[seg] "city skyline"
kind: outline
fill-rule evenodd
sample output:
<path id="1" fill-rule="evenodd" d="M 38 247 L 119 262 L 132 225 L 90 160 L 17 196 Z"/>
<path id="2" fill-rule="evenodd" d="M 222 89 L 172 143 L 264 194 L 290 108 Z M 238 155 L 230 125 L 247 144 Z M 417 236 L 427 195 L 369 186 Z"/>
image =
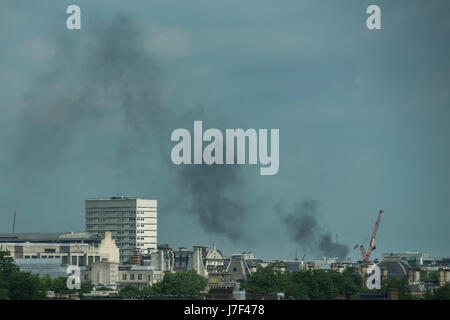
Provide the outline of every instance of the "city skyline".
<path id="1" fill-rule="evenodd" d="M 120 240 L 117 236 L 116 232 L 120 223 L 116 221 L 108 221 L 112 218 L 120 217 L 122 222 L 123 217 L 128 217 L 128 211 L 122 211 L 129 209 L 131 203 L 139 203 L 134 211 L 134 215 L 135 219 L 143 219 L 138 215 L 146 213 L 142 210 L 148 207 L 142 207 L 143 204 L 155 206 L 149 210 L 155 210 L 157 216 L 157 200 L 152 200 L 126 196 L 111 196 L 113 197 L 94 198 L 86 199 L 86 203 L 85 220 L 86 226 L 84 230 L 80 230 L 62 231 L 69 233 L 76 233 L 80 232 L 95 233 L 108 231 L 113 232 L 113 238 L 121 249 Z M 312 252 L 309 256 L 297 246 L 293 257 L 274 258 L 270 256 L 262 256 L 267 261 L 314 261 L 331 258 L 343 262 L 355 262 L 362 261 L 361 251 L 358 245 L 368 245 L 368 243 L 360 243 L 355 246 L 351 252 L 343 258 L 336 255 L 322 255 Z M 178 240 L 178 245 L 174 246 L 169 243 L 159 241 L 151 243 L 150 247 L 141 248 L 136 244 L 131 251 L 125 258 L 121 252 L 120 259 L 125 261 L 133 255 L 135 249 L 145 249 L 141 252 L 146 252 L 146 249 L 157 249 L 157 247 L 167 245 L 172 248 L 186 248 L 186 244 L 182 240 Z M 404 254 L 424 254 L 428 260 L 442 258 L 445 256 L 430 256 L 427 251 L 403 250 Z M 371 260 L 380 260 L 383 256 L 395 253 L 402 252 L 393 250 L 381 251 L 379 250 L 373 255 Z M 225 256 L 230 257 L 235 254 L 253 253 L 252 248 L 247 248 L 243 251 L 230 251 Z M 192 243 L 187 245 L 194 247 L 198 245 L 208 247 L 212 243 L 211 248 L 215 247 L 217 241 L 213 241 L 209 243 Z M 2 234 L 28 234 L 24 233 L 15 231 L 15 225 L 16 213 L 14 213 L 12 233 L 5 232 Z M 106 218 L 108 224 L 113 223 L 117 228 L 111 227 L 100 227 L 96 225 L 104 222 Z M 94 216 L 97 218 L 103 218 L 95 222 L 91 221 Z M 134 231 L 134 237 L 139 236 L 138 232 L 145 233 L 141 231 Z M 117 210 L 121 211 L 120 215 L 115 213 L 111 214 L 111 212 Z M 157 217 L 154 222 L 155 226 L 154 230 L 157 230 Z M 150 233 L 155 232 L 154 236 L 157 240 L 156 231 L 149 231 Z M 148 211 L 145 217 L 150 213 L 150 216 L 152 211 Z M 30 231 L 30 234 L 39 234 L 39 232 L 34 233 Z M 124 231 L 124 225 L 119 229 Z M 375 241 L 375 247 L 378 245 Z M 105 206 L 106 202 L 110 203 Z M 133 227 L 138 230 L 137 226 Z M 118 203 L 123 201 L 123 204 Z"/>

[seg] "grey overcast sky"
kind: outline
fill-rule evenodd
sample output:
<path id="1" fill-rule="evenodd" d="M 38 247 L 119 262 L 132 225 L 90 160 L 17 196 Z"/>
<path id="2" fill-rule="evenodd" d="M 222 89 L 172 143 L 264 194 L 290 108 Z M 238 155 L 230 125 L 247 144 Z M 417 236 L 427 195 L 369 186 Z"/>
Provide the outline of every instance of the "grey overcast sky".
<path id="1" fill-rule="evenodd" d="M 308 242 L 295 241 L 285 216 L 302 214 L 299 202 L 307 200 L 318 204 L 312 213 L 322 234 L 350 248 L 349 257 L 359 256 L 352 246 L 365 240 L 371 231 L 379 209 L 384 209 L 374 257 L 386 252 L 423 250 L 433 256 L 450 256 L 450 137 L 450 2 L 445 0 L 349 1 L 321 0 L 261 0 L 41 1 L 2 0 L 0 6 L 0 232 L 11 232 L 13 211 L 17 211 L 16 232 L 84 231 L 84 199 L 125 195 L 159 200 L 159 242 L 173 246 L 212 245 L 213 240 L 226 255 L 246 250 L 266 259 L 293 259 L 295 251 L 319 258 L 324 252 L 313 249 Z M 280 128 L 280 171 L 275 176 L 260 176 L 258 166 L 218 168 L 181 168 L 170 164 L 170 132 L 178 127 L 193 129 L 193 120 L 203 120 L 203 128 Z M 81 6 L 82 30 L 66 30 L 66 7 L 72 3 Z M 366 29 L 366 8 L 371 4 L 380 5 L 382 30 Z"/>

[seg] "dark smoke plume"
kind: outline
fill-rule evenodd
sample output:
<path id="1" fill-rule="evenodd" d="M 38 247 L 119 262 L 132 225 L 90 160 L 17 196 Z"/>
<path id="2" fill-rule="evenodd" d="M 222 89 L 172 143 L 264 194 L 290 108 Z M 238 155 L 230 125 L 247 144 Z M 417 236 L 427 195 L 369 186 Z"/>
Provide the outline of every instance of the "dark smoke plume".
<path id="1" fill-rule="evenodd" d="M 118 17 L 111 25 L 95 28 L 82 38 L 76 34 L 67 35 L 56 44 L 56 53 L 29 93 L 25 97 L 25 102 L 15 154 L 18 162 L 34 168 L 51 167 L 62 160 L 67 150 L 85 129 L 94 126 L 100 129 L 119 119 L 116 125 L 122 128 L 123 140 L 117 153 L 123 148 L 131 148 L 144 142 L 148 142 L 150 132 L 155 133 L 166 123 L 167 115 L 159 100 L 161 87 L 158 68 L 152 58 L 146 54 L 135 28 L 127 17 Z"/>
<path id="2" fill-rule="evenodd" d="M 182 167 L 177 177 L 180 178 L 180 186 L 186 188 L 191 198 L 191 204 L 188 210 L 192 214 L 197 215 L 199 222 L 205 229 L 214 233 L 223 234 L 229 236 L 231 240 L 243 240 L 246 235 L 243 228 L 244 220 L 249 209 L 249 204 L 242 199 L 242 194 L 238 193 L 245 190 L 243 178 L 238 175 L 239 168 L 226 165 L 192 165 Z"/>
<path id="3" fill-rule="evenodd" d="M 278 206 L 277 210 L 280 214 L 281 218 L 287 229 L 291 239 L 301 246 L 305 251 L 314 252 L 319 252 L 323 255 L 330 257 L 331 256 L 339 257 L 341 259 L 346 258 L 349 252 L 348 246 L 333 241 L 329 233 L 324 232 L 319 225 L 316 216 L 316 211 L 319 203 L 315 200 L 305 200 L 296 204 L 294 211 L 286 215 L 282 215 L 284 210 L 283 205 Z"/>
<path id="4" fill-rule="evenodd" d="M 186 199 L 182 207 L 176 207 L 176 200 L 171 201 L 175 211 L 184 210 L 189 214 L 198 218 L 198 222 L 208 232 L 225 235 L 232 241 L 251 241 L 248 230 L 244 229 L 253 206 L 246 197 L 247 188 L 245 183 L 243 167 L 238 165 L 208 165 L 204 164 L 175 166 L 171 163 L 170 170 L 176 173 L 172 184 L 176 186 L 177 196 Z M 205 123 L 215 123 L 218 128 L 222 127 L 219 120 L 208 117 L 203 107 L 197 107 L 190 110 L 179 118 L 179 123 L 184 123 L 181 127 L 191 129 L 195 120 L 203 119 Z"/>
<path id="5" fill-rule="evenodd" d="M 336 256 L 342 259 L 346 258 L 349 252 L 349 249 L 347 245 L 341 244 L 337 242 L 333 242 L 331 237 L 330 234 L 325 234 L 320 237 L 319 247 L 322 253 L 326 256 Z"/>
<path id="6" fill-rule="evenodd" d="M 158 64 L 148 53 L 138 29 L 127 17 L 116 17 L 112 23 L 91 27 L 89 33 L 67 33 L 56 43 L 56 54 L 37 80 L 32 90 L 26 95 L 18 135 L 14 149 L 15 162 L 22 167 L 23 171 L 50 170 L 66 160 L 78 138 L 82 143 L 78 153 L 89 154 L 87 144 L 104 139 L 98 132 L 106 136 L 113 132 L 110 143 L 116 155 L 116 161 L 123 167 L 123 161 L 140 156 L 139 150 L 154 150 L 147 159 L 162 170 L 166 170 L 168 177 L 175 173 L 175 182 L 183 191 L 182 197 L 173 197 L 191 203 L 176 211 L 182 214 L 188 213 L 197 218 L 201 226 L 208 232 L 220 233 L 234 240 L 241 239 L 242 222 L 248 211 L 248 206 L 242 196 L 233 196 L 245 194 L 245 185 L 239 174 L 241 169 L 234 166 L 224 165 L 216 166 L 196 165 L 176 167 L 170 163 L 170 132 L 176 128 L 191 128 L 194 120 L 204 120 L 205 112 L 192 109 L 188 117 L 178 114 L 176 109 L 165 105 L 161 100 L 163 85 Z M 172 201 L 172 194 L 179 188 L 172 188 L 163 193 L 169 197 L 160 201 Z M 85 131 L 94 133 L 89 137 Z"/>

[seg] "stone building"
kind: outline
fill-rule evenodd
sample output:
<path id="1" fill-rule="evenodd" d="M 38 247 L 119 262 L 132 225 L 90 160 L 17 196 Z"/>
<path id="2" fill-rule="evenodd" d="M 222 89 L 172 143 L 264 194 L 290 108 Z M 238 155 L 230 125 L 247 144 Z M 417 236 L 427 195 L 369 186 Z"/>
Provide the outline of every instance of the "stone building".
<path id="1" fill-rule="evenodd" d="M 104 261 L 119 262 L 119 250 L 111 236 L 111 233 L 106 232 L 103 239 L 97 234 L 81 232 L 75 233 L 51 233 L 9 234 L 0 234 L 0 250 L 5 250 L 9 251 L 11 257 L 18 261 L 18 259 L 29 260 L 49 261 L 55 259 L 60 262 L 61 265 L 90 266 L 95 262 Z"/>

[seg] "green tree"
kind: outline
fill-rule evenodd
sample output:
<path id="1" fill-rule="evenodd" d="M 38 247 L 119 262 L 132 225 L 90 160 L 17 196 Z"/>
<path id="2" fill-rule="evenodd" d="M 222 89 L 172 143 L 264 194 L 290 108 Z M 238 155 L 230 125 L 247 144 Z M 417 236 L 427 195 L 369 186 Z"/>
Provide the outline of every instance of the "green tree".
<path id="1" fill-rule="evenodd" d="M 40 279 L 38 275 L 33 274 L 30 272 L 15 272 L 10 275 L 8 280 L 9 284 L 9 291 L 8 295 L 10 299 L 15 300 L 26 300 L 45 299 L 45 292 Z"/>
<path id="2" fill-rule="evenodd" d="M 446 283 L 445 285 L 435 290 L 433 296 L 431 297 L 435 300 L 450 300 L 450 283 Z"/>
<path id="3" fill-rule="evenodd" d="M 108 287 L 102 286 L 95 289 L 98 291 L 112 291 L 114 290 Z"/>
<path id="4" fill-rule="evenodd" d="M 402 278 L 403 279 L 389 278 L 384 280 L 383 280 L 381 289 L 387 294 L 389 288 L 397 288 L 399 292 L 399 299 L 402 300 L 410 300 L 414 298 L 411 294 L 411 290 L 406 279 Z"/>
<path id="5" fill-rule="evenodd" d="M 0 251 L 0 276 L 4 278 L 5 278 L 12 274 L 12 273 L 19 272 L 19 267 L 14 264 L 14 260 L 13 258 L 8 255 L 10 255 L 9 251 Z"/>
<path id="6" fill-rule="evenodd" d="M 356 271 L 354 268 L 346 268 L 341 275 L 339 272 L 332 272 L 331 274 L 334 280 L 334 286 L 336 287 L 338 294 L 344 296 L 348 299 L 359 299 L 359 295 L 362 289 L 362 279 L 360 275 Z"/>
<path id="7" fill-rule="evenodd" d="M 279 272 L 275 263 L 264 268 L 260 267 L 251 276 L 243 286 L 244 289 L 250 291 L 271 291 L 284 292 L 286 296 L 291 296 L 297 299 L 316 299 L 321 300 L 334 298 L 339 295 L 344 296 L 349 299 L 358 299 L 362 286 L 362 279 L 353 268 L 348 268 L 342 273 L 335 271 L 316 270 L 312 271 L 307 271 L 303 270 L 291 273 L 287 272 L 283 273 Z"/>
<path id="8" fill-rule="evenodd" d="M 9 288 L 8 277 L 14 272 L 18 272 L 18 270 L 17 266 L 13 263 L 13 259 L 9 256 L 9 252 L 7 251 L 0 251 L 0 300 L 5 300 L 9 299 Z"/>
<path id="9" fill-rule="evenodd" d="M 14 260 L 8 251 L 0 251 L 0 299 L 28 300 L 35 299 L 41 299 L 45 297 L 45 288 L 43 285 L 39 276 L 32 274 L 29 272 L 21 272 L 18 266 L 14 265 Z"/>
<path id="10" fill-rule="evenodd" d="M 152 286 L 151 291 L 152 295 L 158 295 L 156 296 L 167 295 L 194 296 L 198 296 L 202 290 L 206 287 L 207 279 L 197 274 L 194 270 L 186 271 L 179 271 L 175 273 L 166 273 L 163 280 L 157 283 Z"/>
<path id="11" fill-rule="evenodd" d="M 52 286 L 52 279 L 49 275 L 45 275 L 45 276 L 40 277 L 40 280 L 42 288 L 45 292 L 50 291 Z"/>
<path id="12" fill-rule="evenodd" d="M 49 290 L 53 291 L 56 293 L 60 294 L 64 294 L 75 293 L 75 289 L 73 290 L 68 289 L 67 284 L 67 279 L 69 279 L 65 276 L 58 276 L 60 277 L 53 278 L 51 281 L 51 285 Z"/>
<path id="13" fill-rule="evenodd" d="M 423 300 L 433 300 L 434 298 L 434 296 L 432 292 L 428 289 L 427 289 L 424 294 L 423 298 L 425 299 Z"/>
<path id="14" fill-rule="evenodd" d="M 0 300 L 7 300 L 9 299 L 8 292 L 9 290 L 8 285 L 6 281 L 2 279 L 0 279 Z"/>
<path id="15" fill-rule="evenodd" d="M 310 298 L 316 300 L 326 300 L 337 296 L 338 292 L 335 286 L 332 278 L 332 274 L 324 270 L 314 270 L 309 272 L 308 277 L 306 277 L 306 282 L 308 286 L 309 294 Z"/>
<path id="16" fill-rule="evenodd" d="M 80 298 L 81 299 L 82 299 L 84 294 L 89 293 L 93 290 L 93 285 L 89 283 L 81 283 L 80 290 L 78 290 Z"/>
<path id="17" fill-rule="evenodd" d="M 420 275 L 420 279 L 423 281 L 435 282 L 439 282 L 439 271 L 436 270 L 428 272 L 424 270 L 421 270 Z"/>
<path id="18" fill-rule="evenodd" d="M 252 275 L 243 286 L 243 289 L 250 291 L 280 291 L 284 289 L 289 281 L 288 276 L 280 271 L 276 270 L 277 266 L 276 264 L 271 264 L 265 267 L 258 266 L 257 271 L 252 274 Z"/>
<path id="19" fill-rule="evenodd" d="M 289 275 L 284 288 L 283 287 L 286 296 L 290 296 L 300 300 L 310 300 L 309 292 L 309 288 L 306 284 L 305 278 L 309 276 L 308 271 L 299 271 L 293 273 Z"/>
<path id="20" fill-rule="evenodd" d="M 129 286 L 127 286 L 123 288 L 119 291 L 119 295 L 122 297 L 131 297 L 138 296 L 142 295 L 141 290 L 140 290 L 135 286 L 127 285 Z"/>
<path id="21" fill-rule="evenodd" d="M 14 259 L 10 257 L 8 251 L 0 251 L 0 300 L 11 299 L 21 300 L 40 299 L 45 298 L 47 291 L 53 291 L 60 294 L 79 293 L 81 298 L 84 293 L 90 292 L 93 287 L 89 284 L 81 284 L 80 290 L 69 290 L 67 287 L 67 277 L 61 276 L 53 279 L 48 275 L 41 276 L 26 272 L 21 272 L 18 266 L 14 265 Z"/>
<path id="22" fill-rule="evenodd" d="M 57 294 L 74 294 L 78 293 L 81 299 L 85 293 L 91 293 L 93 286 L 89 283 L 81 283 L 80 289 L 73 289 L 71 290 L 67 288 L 67 276 L 60 276 L 56 278 L 52 278 L 48 275 L 40 277 L 41 284 L 44 292 L 53 291 Z"/>

